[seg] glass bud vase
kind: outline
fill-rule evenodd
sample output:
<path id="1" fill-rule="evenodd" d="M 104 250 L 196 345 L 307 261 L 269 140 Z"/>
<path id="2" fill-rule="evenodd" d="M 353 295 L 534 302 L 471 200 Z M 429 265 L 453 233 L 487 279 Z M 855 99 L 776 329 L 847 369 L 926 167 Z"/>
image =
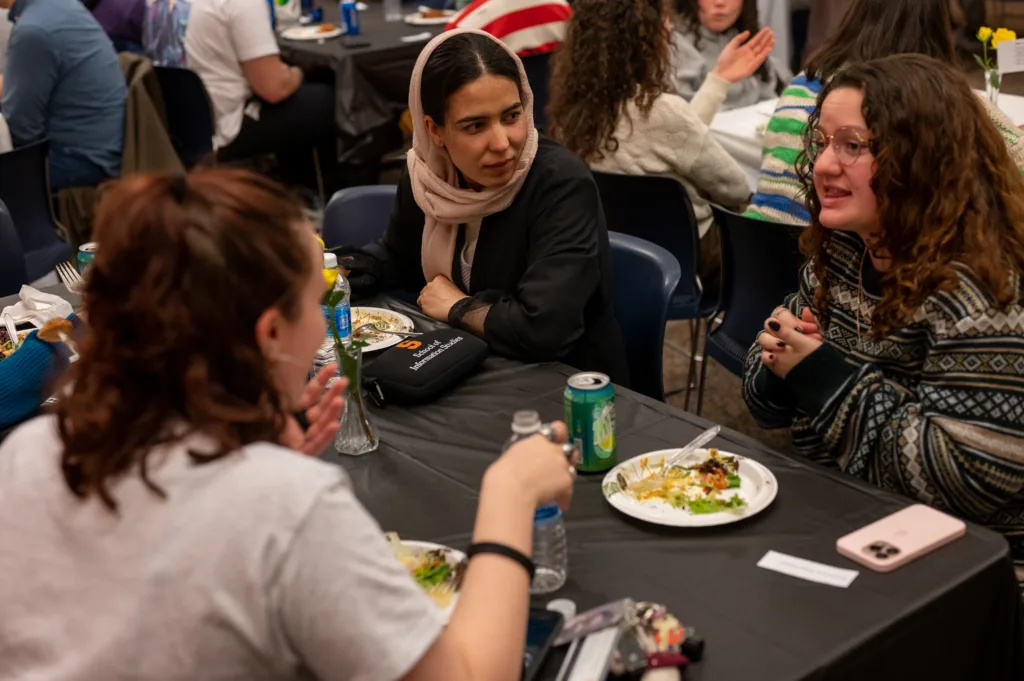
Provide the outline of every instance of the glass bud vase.
<path id="1" fill-rule="evenodd" d="M 357 347 L 340 347 L 335 345 L 335 353 L 341 375 L 349 380 L 344 395 L 344 402 L 339 429 L 335 438 L 335 448 L 338 453 L 353 456 L 361 456 L 377 449 L 379 442 L 379 436 L 369 417 L 361 387 L 362 349 Z"/>
<path id="2" fill-rule="evenodd" d="M 1001 78 L 997 69 L 991 69 L 986 71 L 985 75 L 986 95 L 989 100 L 994 106 L 998 106 L 999 93 L 1000 93 Z"/>

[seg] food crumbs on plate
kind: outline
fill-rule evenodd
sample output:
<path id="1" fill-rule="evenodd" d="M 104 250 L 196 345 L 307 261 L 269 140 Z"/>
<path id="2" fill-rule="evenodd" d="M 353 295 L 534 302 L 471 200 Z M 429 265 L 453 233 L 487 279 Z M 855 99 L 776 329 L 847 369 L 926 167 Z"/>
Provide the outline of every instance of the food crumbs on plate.
<path id="1" fill-rule="evenodd" d="M 746 507 L 746 501 L 736 493 L 728 494 L 728 490 L 740 488 L 742 480 L 738 472 L 739 463 L 737 457 L 722 455 L 715 449 L 711 449 L 707 458 L 701 463 L 685 467 L 678 466 L 650 475 L 630 484 L 625 491 L 630 496 L 640 502 L 656 500 L 664 501 L 674 508 L 687 510 L 691 513 L 700 515 L 728 511 L 738 511 Z M 645 456 L 640 461 L 641 468 L 645 468 L 647 460 Z"/>

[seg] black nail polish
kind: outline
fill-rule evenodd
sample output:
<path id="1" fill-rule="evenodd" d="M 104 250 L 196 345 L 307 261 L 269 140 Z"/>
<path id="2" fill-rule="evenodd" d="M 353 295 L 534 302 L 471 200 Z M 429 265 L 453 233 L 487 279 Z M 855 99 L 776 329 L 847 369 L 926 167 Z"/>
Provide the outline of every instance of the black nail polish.
<path id="1" fill-rule="evenodd" d="M 781 326 L 777 321 L 773 320 L 772 320 L 768 322 L 768 324 L 769 328 L 773 331 L 777 332 L 781 330 Z"/>
<path id="2" fill-rule="evenodd" d="M 803 334 L 804 332 L 802 328 L 800 327 L 795 327 L 795 331 L 798 333 Z"/>
<path id="3" fill-rule="evenodd" d="M 783 348 L 784 348 L 786 344 L 782 341 L 777 341 L 777 343 L 778 347 Z"/>

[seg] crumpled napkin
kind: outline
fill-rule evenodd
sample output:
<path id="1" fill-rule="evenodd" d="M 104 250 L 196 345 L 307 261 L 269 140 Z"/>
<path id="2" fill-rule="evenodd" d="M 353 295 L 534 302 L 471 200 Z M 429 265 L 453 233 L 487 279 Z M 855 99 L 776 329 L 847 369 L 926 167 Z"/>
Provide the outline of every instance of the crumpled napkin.
<path id="1" fill-rule="evenodd" d="M 24 284 L 19 292 L 19 302 L 9 306 L 0 311 L 0 319 L 7 313 L 12 316 L 16 324 L 31 324 L 40 329 L 47 322 L 55 318 L 66 318 L 73 314 L 73 309 L 70 303 L 56 295 L 45 293 Z"/>

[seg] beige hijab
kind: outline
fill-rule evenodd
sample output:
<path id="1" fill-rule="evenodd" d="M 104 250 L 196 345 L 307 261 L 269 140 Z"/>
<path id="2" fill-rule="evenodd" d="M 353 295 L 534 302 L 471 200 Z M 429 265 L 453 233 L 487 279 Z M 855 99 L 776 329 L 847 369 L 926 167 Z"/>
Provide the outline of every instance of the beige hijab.
<path id="1" fill-rule="evenodd" d="M 427 283 L 438 275 L 452 279 L 452 269 L 459 225 L 479 220 L 505 209 L 511 204 L 528 174 L 538 147 L 538 132 L 534 126 L 532 93 L 521 61 L 509 48 L 489 34 L 473 29 L 454 29 L 440 34 L 425 46 L 418 57 L 410 85 L 409 106 L 414 128 L 414 141 L 407 160 L 415 200 L 425 215 L 421 259 Z M 477 191 L 459 188 L 457 170 L 445 148 L 436 146 L 426 131 L 420 90 L 423 69 L 434 49 L 450 37 L 463 33 L 476 33 L 487 37 L 502 46 L 516 62 L 519 72 L 525 119 L 529 132 L 512 177 L 504 186 Z"/>

